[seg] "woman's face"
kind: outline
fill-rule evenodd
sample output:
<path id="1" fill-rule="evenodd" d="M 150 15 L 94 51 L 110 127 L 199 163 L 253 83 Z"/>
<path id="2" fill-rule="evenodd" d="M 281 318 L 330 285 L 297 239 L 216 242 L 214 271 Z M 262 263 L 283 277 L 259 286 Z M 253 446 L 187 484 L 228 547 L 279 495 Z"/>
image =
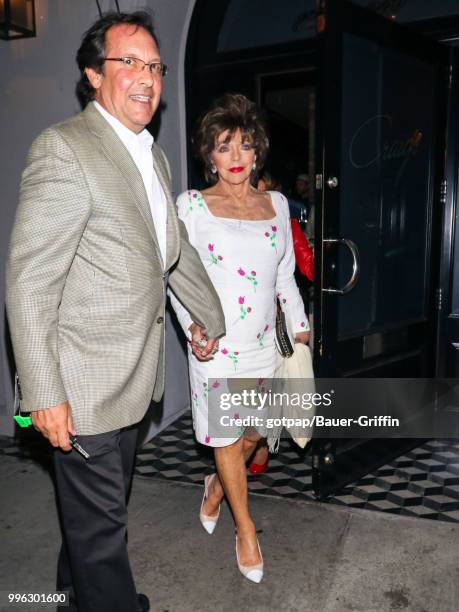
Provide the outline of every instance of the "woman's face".
<path id="1" fill-rule="evenodd" d="M 229 134 L 228 129 L 219 135 L 214 149 L 210 155 L 211 162 L 216 165 L 219 179 L 231 184 L 237 185 L 249 180 L 256 157 L 255 151 L 250 141 L 242 139 L 242 135 L 239 129 L 236 131 L 228 142 L 226 142 Z"/>

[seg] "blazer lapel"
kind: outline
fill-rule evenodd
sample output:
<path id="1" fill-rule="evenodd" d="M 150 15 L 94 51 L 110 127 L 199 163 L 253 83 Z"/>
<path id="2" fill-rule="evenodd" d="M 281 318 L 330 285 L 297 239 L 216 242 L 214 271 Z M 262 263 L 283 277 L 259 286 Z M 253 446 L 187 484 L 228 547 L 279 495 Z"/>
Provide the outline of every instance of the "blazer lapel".
<path id="1" fill-rule="evenodd" d="M 167 201 L 167 218 L 166 241 L 166 255 L 165 270 L 170 269 L 177 260 L 180 252 L 180 235 L 176 209 L 171 192 L 171 185 L 169 175 L 163 155 L 158 146 L 153 145 L 153 158 L 154 166 L 158 179 L 163 190 Z"/>
<path id="2" fill-rule="evenodd" d="M 105 154 L 113 163 L 116 166 L 131 192 L 136 205 L 149 230 L 157 252 L 160 261 L 162 261 L 159 245 L 152 218 L 150 206 L 141 175 L 130 154 L 108 122 L 102 116 L 92 103 L 89 103 L 84 112 L 86 120 L 91 131 L 101 138 L 101 144 Z"/>

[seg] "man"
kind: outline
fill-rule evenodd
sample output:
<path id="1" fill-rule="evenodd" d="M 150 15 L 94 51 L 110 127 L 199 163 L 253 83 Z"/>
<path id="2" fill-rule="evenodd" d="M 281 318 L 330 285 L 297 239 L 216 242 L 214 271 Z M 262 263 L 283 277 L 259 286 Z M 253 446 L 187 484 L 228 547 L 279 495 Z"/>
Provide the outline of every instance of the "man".
<path id="1" fill-rule="evenodd" d="M 64 540 L 58 564 L 58 590 L 69 590 L 74 596 L 73 610 L 84 612 L 127 612 L 150 609 L 147 597 L 136 594 L 126 547 L 127 499 L 133 470 L 138 424 L 152 400 L 161 399 L 164 382 L 164 308 L 167 283 L 201 328 L 201 358 L 208 359 L 216 348 L 216 338 L 225 333 L 223 313 L 217 296 L 195 250 L 189 245 L 184 225 L 178 221 L 170 190 L 170 175 L 165 155 L 145 129 L 159 106 L 164 70 L 150 19 L 145 13 L 122 14 L 110 13 L 95 23 L 85 35 L 77 56 L 81 74 L 79 91 L 89 102 L 82 114 L 46 130 L 32 144 L 22 182 L 20 202 L 12 235 L 7 270 L 7 308 L 21 390 L 21 410 L 31 411 L 33 425 L 59 450 L 54 453 L 57 490 Z M 70 447 L 69 433 L 78 435 L 78 442 L 91 457 L 86 460 Z"/>
<path id="2" fill-rule="evenodd" d="M 308 199 L 309 195 L 309 177 L 306 173 L 302 173 L 297 175 L 295 183 L 295 188 L 296 194 L 300 200 L 304 200 Z"/>

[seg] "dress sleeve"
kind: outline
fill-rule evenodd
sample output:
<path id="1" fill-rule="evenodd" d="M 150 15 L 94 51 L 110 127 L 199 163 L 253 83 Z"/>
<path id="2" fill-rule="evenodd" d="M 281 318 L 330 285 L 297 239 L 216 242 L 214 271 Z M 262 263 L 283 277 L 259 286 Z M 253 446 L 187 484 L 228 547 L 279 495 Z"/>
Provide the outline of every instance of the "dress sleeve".
<path id="1" fill-rule="evenodd" d="M 289 327 L 293 334 L 308 331 L 310 328 L 308 319 L 305 313 L 303 301 L 300 294 L 294 277 L 295 265 L 295 259 L 290 221 L 290 217 L 287 199 L 281 194 L 274 194 L 278 199 L 277 210 L 285 231 L 285 251 L 283 256 L 278 265 L 278 269 L 276 287 L 276 294 L 287 319 Z"/>
<path id="2" fill-rule="evenodd" d="M 178 321 L 184 332 L 188 340 L 191 340 L 191 333 L 189 329 L 190 325 L 194 322 L 190 314 L 173 292 L 169 285 L 167 292 L 170 299 L 171 305 L 177 317 Z M 192 228 L 190 226 L 189 217 L 186 213 L 188 212 L 188 204 L 189 192 L 184 192 L 178 196 L 176 205 L 179 219 L 184 223 L 187 230 L 190 243 L 193 245 L 193 240 L 194 238 Z"/>

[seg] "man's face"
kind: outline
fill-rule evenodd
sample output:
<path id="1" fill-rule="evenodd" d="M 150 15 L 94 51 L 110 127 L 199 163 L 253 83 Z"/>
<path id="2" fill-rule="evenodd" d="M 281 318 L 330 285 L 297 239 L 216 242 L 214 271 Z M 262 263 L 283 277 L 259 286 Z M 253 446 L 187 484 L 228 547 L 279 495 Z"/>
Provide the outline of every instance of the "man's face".
<path id="1" fill-rule="evenodd" d="M 91 84 L 96 90 L 95 98 L 106 110 L 120 121 L 125 126 L 136 133 L 141 132 L 150 122 L 159 104 L 162 87 L 162 77 L 155 72 L 151 73 L 146 65 L 141 72 L 137 72 L 134 68 L 126 66 L 121 62 L 113 61 L 104 62 L 102 73 L 98 73 L 91 68 L 86 69 L 86 73 Z M 160 56 L 158 48 L 154 40 L 146 30 L 136 26 L 125 24 L 120 24 L 111 27 L 106 34 L 106 58 L 130 57 L 138 58 L 147 63 L 160 62 Z"/>
<path id="2" fill-rule="evenodd" d="M 298 194 L 302 196 L 308 194 L 309 187 L 307 182 L 305 180 L 301 179 L 296 179 L 296 190 Z"/>

